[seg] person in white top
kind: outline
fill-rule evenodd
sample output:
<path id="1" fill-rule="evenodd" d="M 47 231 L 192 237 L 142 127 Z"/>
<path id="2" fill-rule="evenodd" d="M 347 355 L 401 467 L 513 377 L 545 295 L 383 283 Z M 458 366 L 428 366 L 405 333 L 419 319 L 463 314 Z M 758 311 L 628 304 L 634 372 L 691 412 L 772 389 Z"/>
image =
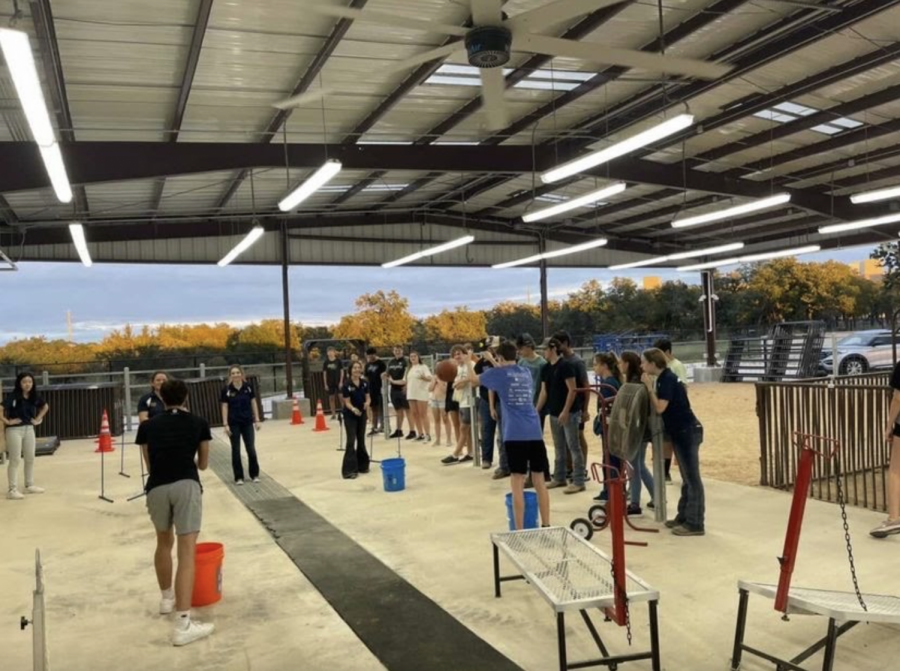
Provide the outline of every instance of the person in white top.
<path id="1" fill-rule="evenodd" d="M 430 421 L 428 411 L 428 404 L 430 396 L 429 386 L 433 378 L 432 374 L 428 366 L 421 362 L 421 358 L 418 352 L 412 350 L 409 354 L 410 366 L 406 373 L 406 397 L 410 407 L 410 422 L 413 430 L 406 439 L 413 439 L 419 442 L 426 441 L 431 441 L 430 430 Z"/>
<path id="2" fill-rule="evenodd" d="M 454 345 L 451 349 L 451 355 L 457 364 L 457 376 L 452 386 L 453 390 L 453 400 L 459 404 L 459 417 L 460 425 L 457 443 L 454 452 L 441 460 L 442 464 L 449 465 L 473 460 L 471 433 L 470 427 L 472 419 L 473 393 L 474 388 L 469 378 L 469 369 L 474 367 L 471 360 L 471 356 L 464 345 Z"/>

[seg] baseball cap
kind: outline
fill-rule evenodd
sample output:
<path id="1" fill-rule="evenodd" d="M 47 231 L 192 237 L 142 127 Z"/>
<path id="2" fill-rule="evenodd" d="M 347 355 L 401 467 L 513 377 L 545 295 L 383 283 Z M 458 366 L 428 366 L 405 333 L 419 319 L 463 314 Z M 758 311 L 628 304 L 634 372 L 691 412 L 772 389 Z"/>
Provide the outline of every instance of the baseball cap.
<path id="1" fill-rule="evenodd" d="M 517 338 L 516 343 L 517 347 L 528 347 L 535 348 L 536 346 L 534 339 L 531 335 L 527 333 L 523 333 Z"/>

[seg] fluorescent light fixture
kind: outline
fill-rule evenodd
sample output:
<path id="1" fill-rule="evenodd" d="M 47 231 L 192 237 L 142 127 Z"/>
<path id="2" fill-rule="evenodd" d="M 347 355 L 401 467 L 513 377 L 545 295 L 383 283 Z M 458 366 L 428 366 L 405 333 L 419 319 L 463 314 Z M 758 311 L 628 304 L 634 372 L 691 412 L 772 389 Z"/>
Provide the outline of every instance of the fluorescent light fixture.
<path id="1" fill-rule="evenodd" d="M 59 201 L 65 203 L 71 202 L 73 195 L 59 146 L 55 141 L 47 147 L 38 146 L 53 189 Z"/>
<path id="2" fill-rule="evenodd" d="M 850 199 L 853 204 L 859 204 L 880 201 L 900 197 L 900 186 L 865 192 L 852 195 Z"/>
<path id="3" fill-rule="evenodd" d="M 626 183 L 619 182 L 576 198 L 571 199 L 556 205 L 525 214 L 522 218 L 523 222 L 529 223 L 551 217 L 604 200 L 609 197 L 623 192 L 626 188 Z"/>
<path id="4" fill-rule="evenodd" d="M 72 201 L 72 193 L 59 147 L 56 141 L 54 132 L 44 97 L 27 33 L 20 31 L 0 28 L 0 50 L 3 54 L 11 77 L 33 137 L 40 150 L 50 181 L 58 199 L 65 204 Z"/>
<path id="5" fill-rule="evenodd" d="M 87 247 L 83 225 L 78 223 L 69 224 L 69 229 L 72 240 L 80 259 L 84 266 L 91 267 L 93 263 Z"/>
<path id="6" fill-rule="evenodd" d="M 740 250 L 746 245 L 742 242 L 736 242 L 709 248 L 673 254 L 667 257 L 668 260 L 681 260 L 727 252 Z"/>
<path id="7" fill-rule="evenodd" d="M 851 222 L 836 224 L 821 227 L 817 230 L 821 234 L 827 234 L 843 232 L 900 222 L 900 213 L 893 214 Z"/>
<path id="8" fill-rule="evenodd" d="M 727 252 L 741 250 L 744 246 L 743 242 L 731 243 L 714 247 L 683 252 L 678 253 L 666 256 L 652 258 L 630 263 L 611 266 L 610 270 L 617 270 L 655 265 L 663 262 L 687 259 Z"/>
<path id="9" fill-rule="evenodd" d="M 693 115 L 687 114 L 681 114 L 665 121 L 651 128 L 603 149 L 591 153 L 545 172 L 541 176 L 542 183 L 552 183 L 585 171 L 653 143 L 678 132 L 692 125 L 694 121 Z"/>
<path id="10" fill-rule="evenodd" d="M 555 250 L 508 262 L 493 265 L 492 268 L 499 269 L 514 267 L 531 263 L 544 259 L 548 259 L 576 253 L 603 246 L 607 244 L 608 240 L 604 238 L 600 238 L 580 244 Z"/>
<path id="11" fill-rule="evenodd" d="M 45 147 L 55 142 L 55 136 L 42 91 L 27 33 L 18 30 L 0 29 L 0 45 L 23 110 L 35 141 L 38 145 Z"/>
<path id="12" fill-rule="evenodd" d="M 704 224 L 786 204 L 791 200 L 790 194 L 778 194 L 773 196 L 716 211 L 672 221 L 670 225 L 674 228 L 680 228 Z"/>
<path id="13" fill-rule="evenodd" d="M 474 236 L 469 235 L 426 249 L 396 260 L 382 264 L 382 268 L 391 268 L 406 264 L 426 257 L 435 255 L 462 246 L 472 243 L 474 240 Z"/>
<path id="14" fill-rule="evenodd" d="M 820 245 L 810 245 L 804 247 L 770 252 L 766 252 L 721 260 L 679 267 L 678 271 L 690 271 L 703 270 L 742 263 L 747 263 L 812 253 L 821 251 Z"/>
<path id="15" fill-rule="evenodd" d="M 254 226 L 248 234 L 224 257 L 216 264 L 221 267 L 227 266 L 256 242 L 265 232 L 264 228 L 260 226 Z"/>
<path id="16" fill-rule="evenodd" d="M 281 211 L 287 212 L 292 210 L 309 197 L 341 171 L 342 165 L 340 161 L 334 160 L 328 160 L 311 176 L 288 195 L 279 202 L 278 206 Z"/>
<path id="17" fill-rule="evenodd" d="M 620 270 L 650 266 L 668 261 L 670 257 L 664 256 L 656 257 L 634 262 L 614 265 L 609 267 L 610 270 Z"/>

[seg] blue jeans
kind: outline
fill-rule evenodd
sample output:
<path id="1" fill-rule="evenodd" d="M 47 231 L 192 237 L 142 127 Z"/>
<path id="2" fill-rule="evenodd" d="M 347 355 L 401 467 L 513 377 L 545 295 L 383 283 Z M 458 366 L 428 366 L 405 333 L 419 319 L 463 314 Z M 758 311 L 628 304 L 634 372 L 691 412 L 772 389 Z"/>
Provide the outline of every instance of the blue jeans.
<path id="1" fill-rule="evenodd" d="M 498 422 L 493 419 L 490 413 L 490 403 L 479 396 L 477 399 L 478 409 L 481 421 L 482 453 L 482 460 L 487 463 L 493 463 L 494 445 Z M 504 455 L 501 447 L 501 463 Z"/>
<path id="2" fill-rule="evenodd" d="M 652 501 L 654 489 L 654 481 L 651 473 L 646 465 L 646 444 L 640 448 L 636 457 L 630 462 L 633 472 L 633 478 L 631 482 L 630 495 L 630 503 L 634 506 L 640 507 L 642 488 L 642 483 L 647 487 L 650 493 L 650 498 Z"/>
<path id="3" fill-rule="evenodd" d="M 566 459 L 567 452 L 571 455 L 572 463 L 572 474 L 573 484 L 584 487 L 586 479 L 585 458 L 580 444 L 579 433 L 579 425 L 581 421 L 581 411 L 570 413 L 568 420 L 565 424 L 561 424 L 558 417 L 550 415 L 550 425 L 555 451 L 555 470 L 552 478 L 559 483 L 565 483 L 567 470 Z"/>
<path id="4" fill-rule="evenodd" d="M 671 434 L 675 455 L 677 459 L 683 482 L 676 520 L 695 530 L 704 530 L 705 512 L 705 495 L 699 467 L 700 434 L 692 426 Z"/>

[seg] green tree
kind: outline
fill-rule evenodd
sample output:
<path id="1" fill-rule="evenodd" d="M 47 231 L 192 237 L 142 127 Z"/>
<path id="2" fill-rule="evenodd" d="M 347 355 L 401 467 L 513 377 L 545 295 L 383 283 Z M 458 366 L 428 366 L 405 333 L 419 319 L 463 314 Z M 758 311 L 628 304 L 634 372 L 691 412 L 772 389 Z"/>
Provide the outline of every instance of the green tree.
<path id="1" fill-rule="evenodd" d="M 415 318 L 408 312 L 408 299 L 402 298 L 395 290 L 386 293 L 381 291 L 360 296 L 356 301 L 356 312 L 350 315 L 344 315 L 334 330 L 334 336 L 339 339 L 359 339 L 367 341 L 375 347 L 386 347 L 395 344 L 407 343 L 411 340 Z"/>
<path id="2" fill-rule="evenodd" d="M 542 330 L 539 306 L 523 303 L 517 303 L 509 301 L 505 301 L 497 304 L 492 308 L 486 311 L 486 332 L 490 335 L 501 335 L 511 339 L 525 333 L 531 334 L 537 341 L 541 340 Z"/>

